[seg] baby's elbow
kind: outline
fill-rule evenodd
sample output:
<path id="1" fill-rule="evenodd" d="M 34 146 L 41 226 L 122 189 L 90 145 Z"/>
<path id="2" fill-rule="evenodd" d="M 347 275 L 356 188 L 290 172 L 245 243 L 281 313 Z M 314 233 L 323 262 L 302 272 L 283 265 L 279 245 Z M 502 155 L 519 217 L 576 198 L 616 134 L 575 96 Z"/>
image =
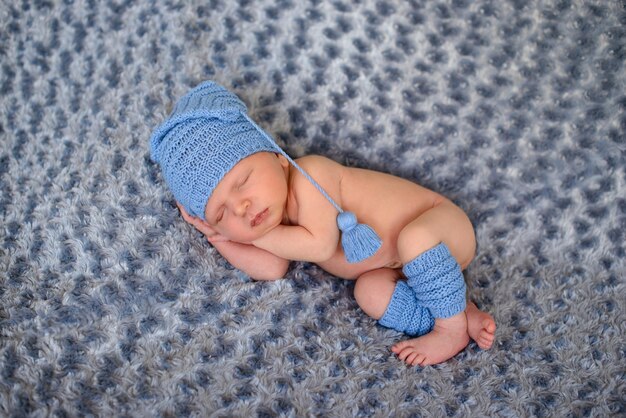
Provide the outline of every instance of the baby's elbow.
<path id="1" fill-rule="evenodd" d="M 315 251 L 313 251 L 309 260 L 306 260 L 314 263 L 318 263 L 327 261 L 334 256 L 337 251 L 336 246 L 328 245 L 318 247 Z"/>
<path id="2" fill-rule="evenodd" d="M 253 280 L 262 281 L 273 281 L 281 279 L 285 276 L 288 270 L 289 264 L 289 260 L 277 260 L 270 265 L 264 266 L 264 268 L 249 275 Z"/>

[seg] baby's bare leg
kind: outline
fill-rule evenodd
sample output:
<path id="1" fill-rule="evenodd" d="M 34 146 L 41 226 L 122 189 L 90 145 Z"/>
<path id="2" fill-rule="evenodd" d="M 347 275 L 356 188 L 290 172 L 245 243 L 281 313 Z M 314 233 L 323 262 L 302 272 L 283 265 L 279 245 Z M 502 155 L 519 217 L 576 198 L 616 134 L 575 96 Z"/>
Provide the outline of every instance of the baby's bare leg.
<path id="1" fill-rule="evenodd" d="M 409 283 L 415 292 L 418 300 L 432 312 L 435 318 L 434 327 L 430 333 L 414 339 L 401 342 L 393 346 L 392 350 L 402 360 L 411 365 L 428 365 L 443 362 L 460 352 L 469 342 L 468 325 L 465 309 L 465 285 L 461 271 L 473 258 L 475 249 L 475 240 L 472 225 L 464 212 L 450 201 L 443 199 L 433 207 L 405 227 L 398 238 L 398 250 Z"/>
<path id="2" fill-rule="evenodd" d="M 401 277 L 400 271 L 388 268 L 383 268 L 375 270 L 362 274 L 355 283 L 354 296 L 361 309 L 369 316 L 377 320 L 383 316 L 392 298 L 397 282 Z"/>
<path id="3" fill-rule="evenodd" d="M 397 246 L 401 261 L 405 264 L 442 242 L 449 248 L 450 252 L 464 270 L 468 266 L 474 257 L 476 248 L 476 244 L 473 226 L 464 211 L 447 199 L 442 199 L 433 207 L 407 225 L 401 232 L 398 239 Z"/>

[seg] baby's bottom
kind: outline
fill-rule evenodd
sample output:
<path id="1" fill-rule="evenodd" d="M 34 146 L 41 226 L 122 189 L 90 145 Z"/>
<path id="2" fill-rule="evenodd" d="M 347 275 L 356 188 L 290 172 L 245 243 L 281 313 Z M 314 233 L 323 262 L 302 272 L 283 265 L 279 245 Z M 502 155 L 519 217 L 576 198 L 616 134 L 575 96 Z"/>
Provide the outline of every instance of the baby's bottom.
<path id="1" fill-rule="evenodd" d="M 388 316 L 403 316 L 405 321 L 408 314 L 415 323 L 415 316 L 428 316 L 432 310 L 435 326 L 426 335 L 396 344 L 391 350 L 402 360 L 413 365 L 427 365 L 443 362 L 455 355 L 467 345 L 470 337 L 476 340 L 482 348 L 487 348 L 491 345 L 495 331 L 495 323 L 489 315 L 480 311 L 472 304 L 465 305 L 465 286 L 460 269 L 466 267 L 474 256 L 475 240 L 472 225 L 462 210 L 447 200 L 443 200 L 405 227 L 399 235 L 397 246 L 399 255 L 407 273 L 407 265 L 417 266 L 414 271 L 420 271 L 434 262 L 438 263 L 432 278 L 420 273 L 417 278 L 407 274 L 409 285 L 397 284 L 402 275 L 400 271 L 386 268 L 368 272 L 359 277 L 355 286 L 355 298 L 363 310 L 373 318 L 387 320 Z M 405 313 L 398 305 L 405 302 L 415 310 L 412 289 L 416 292 L 418 301 L 422 290 L 428 298 L 440 291 L 440 287 L 453 288 L 452 292 L 436 299 L 435 306 L 417 307 L 416 313 Z M 414 261 L 418 258 L 429 260 L 419 265 Z M 450 273 L 439 274 L 442 268 Z M 443 283 L 432 283 L 440 279 Z"/>

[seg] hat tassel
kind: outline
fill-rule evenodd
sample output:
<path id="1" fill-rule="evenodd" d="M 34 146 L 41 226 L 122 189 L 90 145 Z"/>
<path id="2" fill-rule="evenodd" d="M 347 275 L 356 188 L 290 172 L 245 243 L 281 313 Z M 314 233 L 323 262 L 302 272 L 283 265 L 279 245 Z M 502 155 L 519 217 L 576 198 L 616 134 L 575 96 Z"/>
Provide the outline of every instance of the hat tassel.
<path id="1" fill-rule="evenodd" d="M 382 241 L 373 229 L 369 226 L 365 224 L 359 224 L 355 215 L 351 212 L 344 211 L 339 213 L 337 220 L 338 227 L 342 231 L 341 240 L 346 259 L 350 263 L 356 263 L 364 260 L 370 257 L 376 253 L 382 245 Z"/>

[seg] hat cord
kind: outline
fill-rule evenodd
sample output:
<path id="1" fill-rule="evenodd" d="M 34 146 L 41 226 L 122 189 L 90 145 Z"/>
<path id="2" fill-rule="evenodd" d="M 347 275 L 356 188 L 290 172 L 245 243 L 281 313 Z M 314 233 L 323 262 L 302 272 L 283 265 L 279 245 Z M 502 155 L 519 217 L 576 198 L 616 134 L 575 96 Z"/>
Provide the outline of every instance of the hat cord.
<path id="1" fill-rule="evenodd" d="M 351 212 L 344 211 L 327 193 L 308 173 L 304 170 L 262 129 L 244 112 L 242 114 L 246 120 L 252 124 L 262 136 L 302 174 L 335 208 L 339 213 L 337 219 L 337 223 L 339 228 L 342 232 L 341 240 L 345 255 L 348 262 L 353 263 L 365 260 L 375 254 L 382 245 L 382 240 L 370 226 L 358 223 L 355 215 Z"/>

